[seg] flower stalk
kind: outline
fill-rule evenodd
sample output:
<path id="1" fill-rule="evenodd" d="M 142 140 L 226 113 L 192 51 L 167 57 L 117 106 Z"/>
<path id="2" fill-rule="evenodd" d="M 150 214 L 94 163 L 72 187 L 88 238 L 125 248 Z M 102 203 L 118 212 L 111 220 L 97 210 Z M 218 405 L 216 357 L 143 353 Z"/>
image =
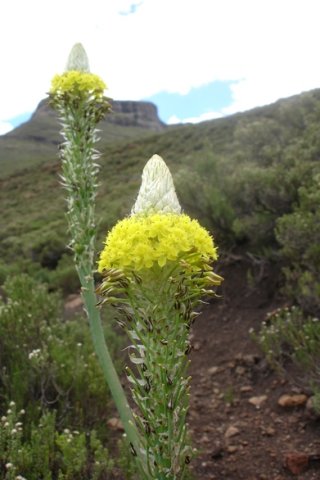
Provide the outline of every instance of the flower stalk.
<path id="1" fill-rule="evenodd" d="M 190 461 L 192 450 L 189 442 L 186 420 L 189 402 L 188 354 L 190 350 L 189 330 L 198 313 L 196 309 L 203 296 L 215 295 L 213 288 L 223 280 L 212 271 L 211 262 L 217 258 L 216 248 L 210 235 L 198 223 L 182 213 L 175 191 L 171 175 L 163 160 L 157 155 L 151 158 L 144 169 L 141 188 L 131 216 L 119 222 L 107 235 L 105 247 L 100 256 L 99 269 L 103 276 L 103 281 L 98 291 L 102 298 L 102 303 L 110 303 L 119 313 L 118 321 L 130 339 L 129 356 L 132 366 L 126 369 L 131 388 L 133 398 L 139 410 L 135 417 L 143 442 L 149 479 L 165 480 L 180 480 L 185 478 L 186 466 Z"/>
<path id="2" fill-rule="evenodd" d="M 90 73 L 88 59 L 86 54 L 81 44 L 76 44 L 73 48 L 69 57 L 66 70 L 62 75 L 57 75 L 53 78 L 50 93 L 50 103 L 58 113 L 63 127 L 62 134 L 65 141 L 61 146 L 60 153 L 62 165 L 62 183 L 67 192 L 67 216 L 71 240 L 70 245 L 74 255 L 75 264 L 82 287 L 82 295 L 92 335 L 94 347 L 107 382 L 117 407 L 129 441 L 137 458 L 137 464 L 143 478 L 147 478 L 144 473 L 144 458 L 141 452 L 141 439 L 135 424 L 134 418 L 115 369 L 106 344 L 94 285 L 96 228 L 95 219 L 95 202 L 97 190 L 97 180 L 98 166 L 96 162 L 99 157 L 99 153 L 94 146 L 98 139 L 96 127 L 98 123 L 110 109 L 109 99 L 104 96 L 105 84 L 98 76 Z"/>

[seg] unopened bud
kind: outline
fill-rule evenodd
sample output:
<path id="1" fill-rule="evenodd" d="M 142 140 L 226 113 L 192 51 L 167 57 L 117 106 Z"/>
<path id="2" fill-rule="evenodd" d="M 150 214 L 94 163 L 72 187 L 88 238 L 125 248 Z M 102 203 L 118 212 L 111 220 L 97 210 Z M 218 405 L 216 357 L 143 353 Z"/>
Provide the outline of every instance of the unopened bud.
<path id="1" fill-rule="evenodd" d="M 159 155 L 153 155 L 144 168 L 142 175 L 142 181 L 138 196 L 134 206 L 130 214 L 170 213 L 181 214 L 181 208 L 175 190 L 172 176 L 166 164 Z"/>
<path id="2" fill-rule="evenodd" d="M 90 72 L 89 63 L 88 57 L 84 48 L 81 43 L 76 43 L 73 47 L 69 55 L 66 66 L 66 71 L 76 70 L 77 71 L 88 73 Z"/>

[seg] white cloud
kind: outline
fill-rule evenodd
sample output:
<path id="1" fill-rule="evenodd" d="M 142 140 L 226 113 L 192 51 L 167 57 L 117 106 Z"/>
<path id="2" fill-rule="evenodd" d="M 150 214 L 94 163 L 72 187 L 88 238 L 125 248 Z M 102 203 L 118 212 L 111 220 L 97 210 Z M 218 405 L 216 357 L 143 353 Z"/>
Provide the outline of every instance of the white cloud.
<path id="1" fill-rule="evenodd" d="M 135 100 L 151 96 L 161 91 L 184 94 L 195 88 L 217 80 L 230 80 L 235 82 L 232 87 L 234 102 L 224 113 L 230 113 L 271 102 L 279 98 L 320 86 L 320 71 L 317 60 L 320 37 L 318 22 L 320 8 L 318 0 L 189 0 L 145 0 L 141 2 L 125 0 L 30 0 L 9 0 L 2 5 L 0 34 L 1 58 L 0 120 L 6 120 L 26 111 L 33 111 L 48 90 L 53 74 L 62 71 L 70 49 L 75 42 L 82 41 L 88 53 L 92 71 L 101 75 L 110 87 L 109 94 L 117 99 L 130 99 Z M 133 11 L 131 5 L 137 6 L 134 13 L 123 15 L 119 13 Z"/>
<path id="2" fill-rule="evenodd" d="M 173 115 L 167 120 L 167 124 L 170 125 L 178 124 L 183 122 L 183 120 L 179 118 L 175 115 Z"/>
<path id="3" fill-rule="evenodd" d="M 171 125 L 179 123 L 197 123 L 209 120 L 220 118 L 224 116 L 225 115 L 221 112 L 217 112 L 211 111 L 213 112 L 206 112 L 201 114 L 201 115 L 194 117 L 190 117 L 182 119 L 177 117 L 176 115 L 171 116 L 168 120 L 167 122 L 170 126 Z"/>
<path id="4" fill-rule="evenodd" d="M 3 121 L 0 121 L 0 135 L 5 135 L 3 134 L 7 133 L 13 129 L 13 125 L 11 123 Z"/>

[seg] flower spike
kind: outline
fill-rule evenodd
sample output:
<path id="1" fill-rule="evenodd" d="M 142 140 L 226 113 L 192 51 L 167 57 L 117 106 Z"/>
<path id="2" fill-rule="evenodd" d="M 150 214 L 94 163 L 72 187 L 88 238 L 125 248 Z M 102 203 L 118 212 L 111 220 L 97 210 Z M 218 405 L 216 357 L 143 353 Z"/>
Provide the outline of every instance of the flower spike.
<path id="1" fill-rule="evenodd" d="M 141 188 L 130 216 L 118 222 L 108 234 L 99 262 L 98 269 L 104 278 L 98 291 L 103 299 L 102 303 L 113 305 L 120 315 L 119 325 L 126 331 L 130 342 L 129 360 L 134 364 L 134 369 L 126 368 L 133 398 L 139 409 L 136 415 L 137 425 L 143 439 L 149 479 L 183 480 L 192 452 L 188 437 L 186 419 L 189 399 L 188 354 L 190 350 L 189 330 L 199 312 L 195 310 L 204 296 L 215 295 L 213 288 L 221 283 L 222 279 L 212 271 L 211 263 L 217 258 L 217 251 L 212 237 L 197 221 L 182 213 L 169 169 L 160 156 L 154 155 L 147 163 L 143 171 Z"/>
<path id="2" fill-rule="evenodd" d="M 145 166 L 142 175 L 142 182 L 136 202 L 132 209 L 131 214 L 169 213 L 181 214 L 181 208 L 176 193 L 171 173 L 163 159 L 158 155 L 153 155 Z"/>
<path id="3" fill-rule="evenodd" d="M 65 70 L 68 71 L 73 71 L 73 70 L 81 72 L 88 73 L 90 72 L 89 64 L 89 60 L 86 52 L 84 48 L 81 43 L 76 43 L 73 47 L 69 55 L 66 66 Z"/>

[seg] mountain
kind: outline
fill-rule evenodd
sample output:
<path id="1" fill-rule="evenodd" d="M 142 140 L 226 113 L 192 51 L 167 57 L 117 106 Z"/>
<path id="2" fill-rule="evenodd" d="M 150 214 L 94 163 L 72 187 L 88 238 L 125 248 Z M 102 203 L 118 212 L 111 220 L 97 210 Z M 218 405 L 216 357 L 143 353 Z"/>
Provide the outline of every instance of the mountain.
<path id="1" fill-rule="evenodd" d="M 56 157 L 57 146 L 61 141 L 60 128 L 56 114 L 48 104 L 48 99 L 43 99 L 30 119 L 5 135 L 0 136 L 0 160 L 1 170 L 0 177 L 11 174 L 20 169 L 40 164 Z M 103 139 L 103 144 L 118 142 L 126 139 L 149 135 L 151 133 L 164 131 L 166 126 L 158 117 L 157 107 L 149 102 L 123 101 L 112 101 L 112 112 L 98 125 Z"/>

